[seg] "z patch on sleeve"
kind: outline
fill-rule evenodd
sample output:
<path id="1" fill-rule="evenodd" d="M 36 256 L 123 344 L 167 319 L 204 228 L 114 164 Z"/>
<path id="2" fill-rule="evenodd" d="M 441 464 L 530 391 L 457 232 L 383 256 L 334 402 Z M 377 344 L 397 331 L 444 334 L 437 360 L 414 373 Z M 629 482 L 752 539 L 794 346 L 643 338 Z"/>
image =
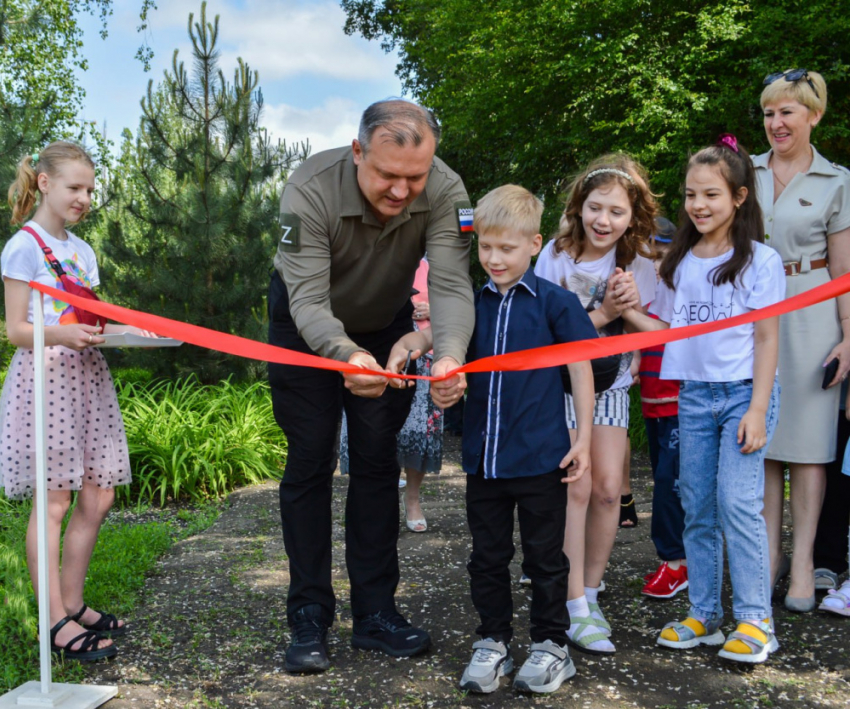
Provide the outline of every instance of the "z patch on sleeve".
<path id="1" fill-rule="evenodd" d="M 291 213 L 281 213 L 279 222 L 281 231 L 279 245 L 281 250 L 288 252 L 300 252 L 300 232 L 301 220 L 299 216 Z"/>
<path id="2" fill-rule="evenodd" d="M 473 224 L 473 219 L 474 213 L 472 205 L 469 201 L 460 201 L 454 203 L 454 207 L 457 211 L 459 230 L 461 234 L 467 234 L 471 235 L 474 229 Z"/>

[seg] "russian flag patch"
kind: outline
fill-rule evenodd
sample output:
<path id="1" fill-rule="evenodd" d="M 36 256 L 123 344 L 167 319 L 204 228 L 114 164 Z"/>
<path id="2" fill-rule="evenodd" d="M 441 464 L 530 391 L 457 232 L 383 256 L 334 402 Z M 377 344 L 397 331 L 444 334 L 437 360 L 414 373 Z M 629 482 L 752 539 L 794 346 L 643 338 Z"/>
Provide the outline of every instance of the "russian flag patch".
<path id="1" fill-rule="evenodd" d="M 455 205 L 457 209 L 459 229 L 461 233 L 472 233 L 474 230 L 474 212 L 473 208 L 469 202 L 460 202 Z"/>

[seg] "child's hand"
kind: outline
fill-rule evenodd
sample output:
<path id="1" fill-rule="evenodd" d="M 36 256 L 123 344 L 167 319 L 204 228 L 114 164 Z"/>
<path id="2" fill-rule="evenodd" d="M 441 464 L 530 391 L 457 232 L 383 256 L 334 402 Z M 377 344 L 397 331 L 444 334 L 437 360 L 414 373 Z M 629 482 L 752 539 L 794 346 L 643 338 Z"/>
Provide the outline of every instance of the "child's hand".
<path id="1" fill-rule="evenodd" d="M 598 309 L 609 323 L 619 317 L 625 308 L 622 297 L 618 291 L 613 275 L 607 282 L 604 298 Z M 619 290 L 623 292 L 623 287 Z"/>
<path id="2" fill-rule="evenodd" d="M 81 351 L 87 348 L 104 342 L 103 338 L 98 336 L 101 331 L 101 327 L 82 324 L 71 324 L 62 326 L 57 329 L 57 334 L 58 344 L 77 351 Z"/>
<path id="3" fill-rule="evenodd" d="M 569 474 L 569 476 L 562 478 L 560 482 L 567 483 L 577 482 L 590 468 L 590 448 L 588 443 L 577 442 L 571 446 L 570 450 L 560 463 L 559 467 L 566 470 Z"/>
<path id="4" fill-rule="evenodd" d="M 739 445 L 743 443 L 740 449 L 742 453 L 747 454 L 755 452 L 764 447 L 767 443 L 765 413 L 758 410 L 748 409 L 742 418 L 739 424 L 737 436 L 737 441 Z"/>
<path id="5" fill-rule="evenodd" d="M 632 272 L 625 272 L 620 268 L 616 268 L 614 273 L 608 280 L 605 294 L 601 308 L 606 317 L 610 320 L 614 320 L 621 315 L 623 311 L 633 307 L 639 307 L 640 301 L 639 294 L 635 285 Z"/>
<path id="6" fill-rule="evenodd" d="M 157 338 L 160 337 L 156 333 L 132 326 L 122 326 L 121 331 L 143 337 Z"/>
<path id="7" fill-rule="evenodd" d="M 640 307 L 640 295 L 634 280 L 634 274 L 631 272 L 624 272 L 618 268 L 615 272 L 614 276 L 609 281 L 609 288 L 613 288 L 614 292 L 615 303 L 620 311 L 633 307 Z"/>

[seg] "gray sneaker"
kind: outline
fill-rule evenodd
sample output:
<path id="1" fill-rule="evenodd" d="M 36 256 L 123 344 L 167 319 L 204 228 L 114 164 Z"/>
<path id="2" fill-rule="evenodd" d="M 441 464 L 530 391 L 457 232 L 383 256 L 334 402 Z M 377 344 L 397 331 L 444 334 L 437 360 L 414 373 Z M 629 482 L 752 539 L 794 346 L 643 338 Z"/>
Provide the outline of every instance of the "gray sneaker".
<path id="1" fill-rule="evenodd" d="M 816 591 L 823 591 L 834 590 L 838 588 L 838 581 L 839 575 L 827 568 L 817 568 L 814 572 L 814 581 Z"/>
<path id="2" fill-rule="evenodd" d="M 489 693 L 495 691 L 499 686 L 500 678 L 513 670 L 513 662 L 509 647 L 504 643 L 489 638 L 473 643 L 474 652 L 470 661 L 461 678 L 460 687 L 465 690 L 480 693 Z"/>
<path id="3" fill-rule="evenodd" d="M 564 681 L 569 679 L 575 675 L 576 669 L 569 655 L 566 645 L 560 646 L 550 640 L 540 643 L 533 643 L 530 648 L 531 653 L 515 678 L 513 685 L 516 690 L 540 693 L 547 693 L 556 691 Z"/>

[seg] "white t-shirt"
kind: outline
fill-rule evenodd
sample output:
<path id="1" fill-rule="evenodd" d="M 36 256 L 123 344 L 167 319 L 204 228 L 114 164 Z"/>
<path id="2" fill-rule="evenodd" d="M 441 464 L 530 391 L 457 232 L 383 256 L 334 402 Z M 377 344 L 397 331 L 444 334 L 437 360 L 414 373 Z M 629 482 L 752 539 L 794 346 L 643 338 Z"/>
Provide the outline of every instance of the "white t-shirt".
<path id="1" fill-rule="evenodd" d="M 538 258 L 535 268 L 535 274 L 559 285 L 576 294 L 586 311 L 591 312 L 601 305 L 607 289 L 607 281 L 616 268 L 616 249 L 612 249 L 603 257 L 592 261 L 582 260 L 578 263 L 565 252 L 555 253 L 553 239 L 544 248 Z M 645 306 L 655 298 L 657 278 L 653 261 L 641 256 L 637 256 L 625 270 L 633 272 L 636 286 L 640 295 L 641 306 Z M 631 352 L 621 358 L 619 374 L 611 389 L 630 386 L 632 382 L 629 367 L 631 360 Z M 600 337 L 622 333 L 621 328 L 606 326 L 598 330 Z"/>
<path id="2" fill-rule="evenodd" d="M 659 283 L 656 298 L 649 310 L 672 328 L 725 319 L 779 302 L 785 298 L 785 277 L 782 259 L 774 249 L 754 241 L 753 260 L 740 276 L 735 287 L 728 282 L 716 287 L 711 280 L 711 272 L 732 257 L 733 250 L 714 258 L 698 258 L 690 251 L 678 266 L 674 279 L 676 290 L 669 289 L 663 282 Z M 754 355 L 754 324 L 750 323 L 708 334 L 668 343 L 665 349 L 661 371 L 661 379 L 725 382 L 752 379 Z"/>
<path id="3" fill-rule="evenodd" d="M 6 244 L 0 257 L 0 268 L 3 277 L 28 282 L 32 280 L 64 291 L 61 282 L 49 264 L 37 241 L 30 233 L 20 230 Z M 45 243 L 53 252 L 68 277 L 80 285 L 93 288 L 100 284 L 97 262 L 93 249 L 85 242 L 66 230 L 67 240 L 57 240 L 32 220 L 26 224 L 36 231 Z M 72 306 L 44 295 L 45 326 L 78 322 Z M 31 300 L 28 309 L 28 322 L 33 323 L 33 310 Z"/>

